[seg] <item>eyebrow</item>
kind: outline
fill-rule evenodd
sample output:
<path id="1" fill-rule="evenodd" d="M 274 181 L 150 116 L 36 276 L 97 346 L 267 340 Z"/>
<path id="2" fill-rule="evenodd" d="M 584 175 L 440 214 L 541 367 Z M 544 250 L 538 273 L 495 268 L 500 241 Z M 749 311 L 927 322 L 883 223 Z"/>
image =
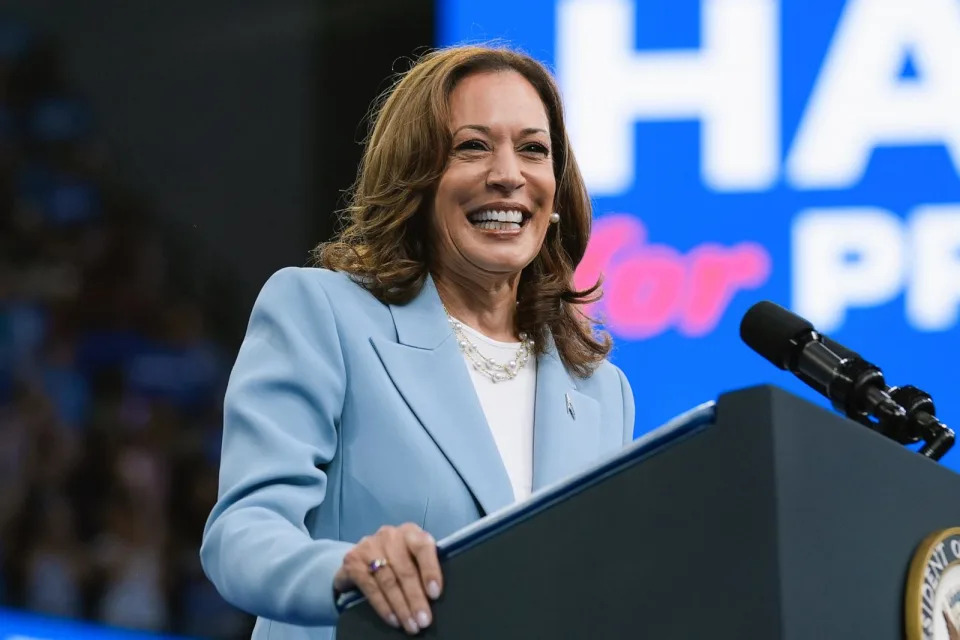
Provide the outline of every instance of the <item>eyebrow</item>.
<path id="1" fill-rule="evenodd" d="M 460 127 L 454 131 L 454 135 L 464 129 L 470 129 L 478 131 L 488 135 L 491 133 L 490 127 L 484 125 L 472 124 L 468 124 Z M 542 128 L 528 127 L 521 130 L 521 135 L 528 135 L 536 133 L 542 133 L 549 136 L 549 132 Z"/>

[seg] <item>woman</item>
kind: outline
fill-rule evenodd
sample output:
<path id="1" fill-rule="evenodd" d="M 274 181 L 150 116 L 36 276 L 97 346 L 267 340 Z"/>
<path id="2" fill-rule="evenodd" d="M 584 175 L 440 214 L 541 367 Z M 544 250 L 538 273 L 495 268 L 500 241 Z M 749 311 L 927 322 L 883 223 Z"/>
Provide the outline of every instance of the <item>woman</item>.
<path id="1" fill-rule="evenodd" d="M 606 361 L 610 338 L 598 339 L 579 309 L 592 293 L 571 290 L 573 270 L 586 249 L 591 219 L 590 204 L 565 132 L 558 90 L 543 66 L 526 56 L 506 50 L 466 47 L 438 51 L 424 57 L 391 89 L 376 114 L 349 209 L 349 224 L 336 240 L 317 248 L 323 269 L 284 269 L 270 278 L 259 296 L 227 390 L 219 499 L 206 526 L 201 554 L 206 573 L 228 601 L 259 616 L 254 638 L 333 638 L 337 592 L 361 589 L 385 622 L 413 634 L 432 623 L 429 603 L 444 589 L 434 541 L 594 462 L 632 438 L 634 397 L 622 373 Z"/>

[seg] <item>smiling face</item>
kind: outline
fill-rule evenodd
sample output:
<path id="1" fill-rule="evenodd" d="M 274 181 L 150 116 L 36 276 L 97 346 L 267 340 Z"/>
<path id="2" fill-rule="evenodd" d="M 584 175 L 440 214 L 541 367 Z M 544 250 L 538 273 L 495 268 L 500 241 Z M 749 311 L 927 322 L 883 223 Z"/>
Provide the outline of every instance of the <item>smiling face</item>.
<path id="1" fill-rule="evenodd" d="M 523 76 L 514 71 L 480 72 L 466 77 L 456 85 L 449 98 L 450 128 L 452 136 L 451 153 L 435 192 L 432 215 L 434 252 L 438 268 L 473 280 L 519 274 L 538 254 L 547 232 L 556 189 L 548 118 L 545 107 L 536 90 Z"/>

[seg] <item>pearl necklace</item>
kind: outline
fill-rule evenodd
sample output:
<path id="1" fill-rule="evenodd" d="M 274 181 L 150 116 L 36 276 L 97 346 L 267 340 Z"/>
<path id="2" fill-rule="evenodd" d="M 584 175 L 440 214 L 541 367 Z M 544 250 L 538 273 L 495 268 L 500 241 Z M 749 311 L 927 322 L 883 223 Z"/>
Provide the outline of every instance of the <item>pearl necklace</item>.
<path id="1" fill-rule="evenodd" d="M 464 331 L 462 323 L 446 313 L 459 347 L 475 369 L 495 383 L 514 379 L 528 361 L 534 346 L 533 341 L 528 338 L 526 333 L 520 332 L 521 344 L 513 359 L 504 364 L 487 357 L 480 353 L 475 344 L 469 339 Z"/>

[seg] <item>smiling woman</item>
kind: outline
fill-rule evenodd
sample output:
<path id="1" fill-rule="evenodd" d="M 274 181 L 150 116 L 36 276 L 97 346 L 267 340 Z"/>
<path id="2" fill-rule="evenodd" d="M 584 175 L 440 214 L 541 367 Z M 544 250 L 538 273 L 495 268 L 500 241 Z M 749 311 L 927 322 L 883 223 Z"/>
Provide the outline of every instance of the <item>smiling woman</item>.
<path id="1" fill-rule="evenodd" d="M 254 638 L 333 638 L 337 593 L 359 588 L 386 623 L 414 634 L 433 623 L 430 603 L 445 588 L 434 541 L 579 470 L 632 439 L 634 412 L 632 390 L 621 372 L 604 359 L 611 346 L 580 310 L 599 290 L 575 291 L 572 275 L 586 248 L 591 222 L 590 204 L 564 128 L 559 92 L 547 71 L 530 57 L 504 49 L 463 47 L 431 52 L 404 74 L 379 102 L 342 234 L 315 252 L 323 268 L 282 270 L 270 279 L 259 296 L 227 390 L 219 500 L 208 520 L 201 554 L 207 574 L 228 601 L 259 616 Z"/>
<path id="2" fill-rule="evenodd" d="M 520 274 L 536 257 L 543 245 L 553 207 L 556 181 L 551 160 L 551 148 L 548 118 L 535 88 L 521 75 L 511 70 L 470 74 L 457 84 L 450 96 L 451 152 L 433 198 L 431 219 L 433 234 L 433 275 L 447 307 L 490 336 L 510 340 L 516 335 L 513 314 L 488 314 L 501 300 L 509 306 L 515 302 Z"/>
<path id="3" fill-rule="evenodd" d="M 471 267 L 496 274 L 500 268 L 487 263 L 513 255 L 511 286 L 517 295 L 501 297 L 517 309 L 499 318 L 516 326 L 489 326 L 490 319 L 463 318 L 499 335 L 524 332 L 533 337 L 539 354 L 552 342 L 566 365 L 579 376 L 587 376 L 611 348 L 607 336 L 598 341 L 579 309 L 594 299 L 597 286 L 578 293 L 572 287 L 572 272 L 586 250 L 591 224 L 591 205 L 565 129 L 559 89 L 545 68 L 530 57 L 505 49 L 460 46 L 426 55 L 380 99 L 347 215 L 348 226 L 336 241 L 319 246 L 316 253 L 323 267 L 353 274 L 382 301 L 405 302 L 418 294 L 428 274 L 433 274 L 442 293 L 444 275 L 462 279 L 462 262 L 476 261 Z M 501 210 L 489 207 L 511 208 L 522 212 L 524 232 L 501 248 L 491 235 L 454 235 L 444 219 Z M 479 288 L 469 284 L 467 297 L 482 317 L 490 305 L 474 296 L 490 286 L 483 282 Z M 450 300 L 456 312 L 471 315 L 460 300 Z M 558 213 L 558 224 L 547 234 L 547 224 L 552 213 Z"/>

